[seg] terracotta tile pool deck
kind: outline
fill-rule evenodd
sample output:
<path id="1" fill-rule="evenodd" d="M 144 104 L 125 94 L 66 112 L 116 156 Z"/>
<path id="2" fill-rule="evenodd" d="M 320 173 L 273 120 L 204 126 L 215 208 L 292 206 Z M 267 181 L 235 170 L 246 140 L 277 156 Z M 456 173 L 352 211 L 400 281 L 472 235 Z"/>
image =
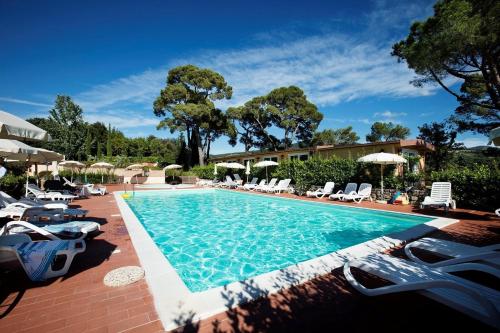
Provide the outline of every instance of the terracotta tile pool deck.
<path id="1" fill-rule="evenodd" d="M 107 195 L 74 201 L 76 205 L 89 210 L 89 219 L 100 221 L 102 233 L 87 243 L 87 251 L 76 256 L 68 275 L 42 283 L 31 283 L 21 271 L 0 274 L 0 332 L 162 332 L 163 328 L 154 308 L 152 297 L 144 280 L 125 287 L 113 288 L 104 286 L 102 281 L 106 273 L 115 268 L 140 264 L 113 196 Z M 335 269 L 331 273 L 303 284 L 251 302 L 196 323 L 190 321 L 194 314 L 180 312 L 178 322 L 181 327 L 175 332 L 308 332 L 385 330 L 412 331 L 434 329 L 487 331 L 491 329 L 459 313 L 415 293 L 403 293 L 370 298 L 357 293 L 344 279 L 341 269 Z M 488 245 L 500 242 L 500 220 L 492 213 L 458 209 L 447 216 L 461 220 L 455 224 L 433 233 L 433 237 L 449 239 L 475 245 Z M 407 206 L 395 206 L 364 202 L 359 206 L 403 212 L 414 212 L 443 216 L 443 211 L 431 210 L 423 211 Z M 485 276 L 470 276 L 499 288 L 498 283 Z M 242 295 L 226 295 L 229 306 Z M 368 283 L 377 284 L 382 282 L 359 275 Z M 395 255 L 403 255 L 399 248 L 391 252 Z M 122 190 L 121 186 L 111 186 L 110 190 Z M 250 281 L 246 286 L 250 291 L 253 287 Z"/>

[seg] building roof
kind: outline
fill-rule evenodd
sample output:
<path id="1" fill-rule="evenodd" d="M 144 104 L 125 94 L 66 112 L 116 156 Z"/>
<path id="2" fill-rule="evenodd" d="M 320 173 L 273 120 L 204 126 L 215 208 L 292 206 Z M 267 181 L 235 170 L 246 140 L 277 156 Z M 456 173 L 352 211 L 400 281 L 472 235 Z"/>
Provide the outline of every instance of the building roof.
<path id="1" fill-rule="evenodd" d="M 318 151 L 331 150 L 345 148 L 350 148 L 385 145 L 390 144 L 399 144 L 403 148 L 414 148 L 426 151 L 433 151 L 434 147 L 433 145 L 420 139 L 412 139 L 406 140 L 383 141 L 377 142 L 348 144 L 315 146 L 311 147 L 294 147 L 284 150 L 272 151 L 274 150 L 257 150 L 245 152 L 238 152 L 222 154 L 212 155 L 209 159 L 231 158 L 252 157 L 252 156 L 276 154 L 311 151 Z"/>

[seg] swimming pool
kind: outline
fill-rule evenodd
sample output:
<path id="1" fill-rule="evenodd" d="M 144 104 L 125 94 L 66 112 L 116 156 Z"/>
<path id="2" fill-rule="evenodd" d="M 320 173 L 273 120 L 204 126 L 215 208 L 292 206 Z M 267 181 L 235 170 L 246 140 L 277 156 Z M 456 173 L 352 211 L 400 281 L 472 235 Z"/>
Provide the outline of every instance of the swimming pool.
<path id="1" fill-rule="evenodd" d="M 401 231 L 431 221 L 431 217 L 397 213 L 302 201 L 223 190 L 179 190 L 175 191 L 140 191 L 126 201 L 151 238 L 171 264 L 191 292 L 199 292 L 280 269 L 385 235 Z"/>

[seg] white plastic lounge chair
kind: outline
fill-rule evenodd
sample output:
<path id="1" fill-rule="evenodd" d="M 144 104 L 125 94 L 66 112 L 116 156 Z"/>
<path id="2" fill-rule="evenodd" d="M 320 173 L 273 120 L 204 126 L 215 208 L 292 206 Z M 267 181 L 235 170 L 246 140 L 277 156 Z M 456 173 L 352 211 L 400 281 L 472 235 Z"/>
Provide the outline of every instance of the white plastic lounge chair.
<path id="1" fill-rule="evenodd" d="M 411 260 L 420 264 L 424 264 L 430 267 L 438 267 L 466 262 L 478 261 L 482 263 L 490 265 L 500 269 L 500 244 L 496 244 L 489 246 L 478 247 L 470 245 L 440 239 L 430 238 L 423 238 L 410 243 L 405 246 L 405 253 Z M 430 263 L 421 259 L 414 254 L 412 250 L 415 248 L 431 252 L 436 255 L 447 259 L 433 263 Z"/>
<path id="2" fill-rule="evenodd" d="M 62 237 L 76 239 L 85 239 L 89 233 L 100 231 L 100 226 L 98 223 L 91 221 L 74 221 L 62 223 L 49 224 L 43 223 L 30 223 L 22 221 L 10 221 L 5 226 L 0 229 L 0 235 L 4 235 L 24 233 L 34 232 L 53 240 L 61 239 L 58 237 Z"/>
<path id="3" fill-rule="evenodd" d="M 238 186 L 238 189 L 245 189 L 251 187 L 255 185 L 256 187 L 258 179 L 257 177 L 253 177 L 251 181 L 252 182 L 247 183 L 243 185 Z"/>
<path id="4" fill-rule="evenodd" d="M 76 254 L 84 252 L 86 248 L 85 241 L 81 240 L 69 240 L 31 241 L 30 237 L 24 234 L 17 235 L 8 235 L 0 237 L 0 263 L 5 263 L 13 260 L 17 260 L 25 271 L 29 278 L 33 281 L 42 281 L 47 279 L 64 275 L 68 272 L 70 266 Z M 52 265 L 56 257 L 65 255 L 65 262 L 62 268 L 58 270 L 53 270 Z"/>
<path id="5" fill-rule="evenodd" d="M 444 207 L 446 212 L 450 207 L 455 210 L 456 206 L 456 202 L 452 199 L 451 194 L 451 182 L 433 182 L 432 185 L 431 192 L 430 196 L 426 196 L 423 201 L 420 205 L 421 210 L 427 206 L 434 207 Z"/>
<path id="6" fill-rule="evenodd" d="M 359 204 L 362 200 L 366 199 L 370 199 L 371 201 L 371 197 L 372 185 L 367 183 L 362 183 L 359 188 L 357 192 L 358 193 L 352 192 L 346 195 L 342 199 L 346 201 L 351 200 Z"/>
<path id="7" fill-rule="evenodd" d="M 82 191 L 84 187 L 85 188 L 87 189 L 89 194 L 94 195 L 105 195 L 106 193 L 106 187 L 97 187 L 93 184 L 87 184 L 82 186 Z"/>
<path id="8" fill-rule="evenodd" d="M 244 190 L 253 191 L 257 190 L 265 186 L 266 184 L 266 179 L 262 179 L 258 184 L 245 184 L 244 186 Z"/>
<path id="9" fill-rule="evenodd" d="M 500 329 L 500 292 L 449 273 L 470 270 L 482 271 L 500 278 L 500 271 L 489 266 L 473 263 L 467 263 L 436 268 L 430 267 L 384 254 L 370 254 L 370 255 L 345 263 L 343 272 L 348 282 L 358 291 L 369 296 L 374 296 L 407 291 L 417 291 L 426 296 L 479 320 Z M 355 279 L 351 271 L 351 266 L 394 283 L 393 285 L 370 289 L 364 286 Z"/>
<path id="10" fill-rule="evenodd" d="M 239 175 L 240 174 L 233 174 L 234 180 L 238 185 L 242 185 L 243 181 Z"/>
<path id="11" fill-rule="evenodd" d="M 78 186 L 77 184 L 69 180 L 65 177 L 62 177 L 64 181 L 63 187 L 65 185 L 69 186 L 73 188 L 77 188 Z"/>
<path id="12" fill-rule="evenodd" d="M 18 200 L 15 199 L 6 193 L 0 190 L 0 206 L 4 208 L 13 207 L 21 207 L 25 208 L 36 207 L 41 207 L 51 209 L 67 209 L 68 205 L 62 202 L 53 203 L 49 203 L 31 200 L 27 198 L 25 198 Z"/>
<path id="13" fill-rule="evenodd" d="M 255 190 L 263 192 L 265 192 L 273 188 L 278 180 L 277 178 L 272 178 L 269 183 L 270 184 L 264 185 L 261 187 L 257 187 Z"/>
<path id="14" fill-rule="evenodd" d="M 348 194 L 351 194 L 356 193 L 357 185 L 356 183 L 348 183 L 346 186 L 344 191 L 340 190 L 336 193 L 335 194 L 331 194 L 329 197 L 330 200 L 335 200 L 335 199 L 339 200 L 343 200 L 344 196 Z"/>
<path id="15" fill-rule="evenodd" d="M 307 191 L 306 194 L 307 197 L 311 197 L 322 198 L 327 195 L 331 195 L 333 191 L 335 183 L 333 182 L 327 182 L 324 187 L 323 189 L 318 189 L 315 191 Z"/>
<path id="16" fill-rule="evenodd" d="M 283 192 L 287 192 L 289 189 L 289 184 L 290 186 L 291 179 L 283 179 L 285 180 L 280 180 L 280 182 L 275 186 L 274 187 L 267 190 L 269 193 L 273 193 L 278 194 Z"/>
<path id="17" fill-rule="evenodd" d="M 78 198 L 78 196 L 67 194 L 63 194 L 59 192 L 47 192 L 43 191 L 36 186 L 37 185 L 29 184 L 27 188 L 29 193 L 33 196 L 38 199 L 45 200 L 53 200 L 51 201 L 60 200 L 64 200 L 71 201 L 74 199 Z"/>
<path id="18" fill-rule="evenodd" d="M 226 181 L 220 184 L 221 187 L 235 188 L 239 185 L 234 181 L 233 181 L 229 175 L 226 175 Z"/>

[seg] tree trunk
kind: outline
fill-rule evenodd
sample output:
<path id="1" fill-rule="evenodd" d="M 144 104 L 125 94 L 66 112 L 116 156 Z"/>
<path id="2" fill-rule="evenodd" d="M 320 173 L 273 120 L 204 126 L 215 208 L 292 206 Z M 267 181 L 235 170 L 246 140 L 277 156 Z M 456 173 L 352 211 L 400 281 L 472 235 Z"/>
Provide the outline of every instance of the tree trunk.
<path id="1" fill-rule="evenodd" d="M 205 165 L 205 158 L 201 139 L 199 131 L 199 128 L 195 127 L 192 130 L 193 143 L 196 147 L 195 148 L 198 154 L 198 159 L 200 167 Z"/>

